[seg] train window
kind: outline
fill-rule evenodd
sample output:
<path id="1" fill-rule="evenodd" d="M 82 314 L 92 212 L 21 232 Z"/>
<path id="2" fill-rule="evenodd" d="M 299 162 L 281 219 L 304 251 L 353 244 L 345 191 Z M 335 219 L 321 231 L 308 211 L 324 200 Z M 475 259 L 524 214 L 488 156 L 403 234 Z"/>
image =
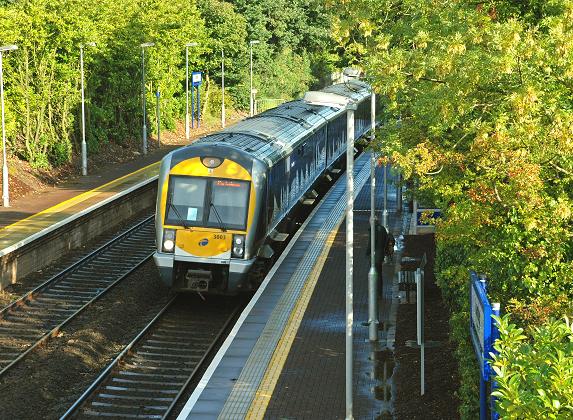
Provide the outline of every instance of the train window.
<path id="1" fill-rule="evenodd" d="M 207 184 L 207 180 L 202 178 L 177 176 L 170 177 L 166 223 L 177 225 L 186 223 L 195 224 L 202 221 L 204 213 L 204 203 Z"/>
<path id="2" fill-rule="evenodd" d="M 185 226 L 204 226 L 231 229 L 245 229 L 250 191 L 250 182 L 246 181 L 230 179 L 214 179 L 185 176 L 170 176 L 167 205 L 165 224 Z"/>
<path id="3" fill-rule="evenodd" d="M 227 179 L 213 180 L 212 186 L 211 199 L 212 205 L 209 213 L 208 226 L 213 227 L 218 227 L 222 224 L 226 228 L 244 229 L 246 226 L 246 221 L 249 197 L 250 183 L 246 181 L 233 180 Z"/>

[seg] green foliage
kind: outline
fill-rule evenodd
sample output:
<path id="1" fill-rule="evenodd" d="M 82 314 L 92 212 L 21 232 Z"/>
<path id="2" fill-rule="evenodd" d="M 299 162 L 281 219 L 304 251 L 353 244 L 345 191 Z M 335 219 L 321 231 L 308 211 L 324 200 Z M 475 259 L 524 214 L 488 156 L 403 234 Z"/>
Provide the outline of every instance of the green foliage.
<path id="1" fill-rule="evenodd" d="M 215 0 L 203 0 L 198 3 L 201 13 L 204 18 L 211 42 L 210 51 L 207 57 L 206 67 L 221 86 L 221 73 L 220 62 L 222 48 L 225 55 L 225 80 L 226 92 L 232 97 L 233 101 L 245 107 L 249 106 L 248 87 L 245 82 L 249 76 L 248 48 L 247 39 L 247 24 L 244 16 L 236 12 L 231 3 Z"/>
<path id="2" fill-rule="evenodd" d="M 499 324 L 500 338 L 494 346 L 498 354 L 494 355 L 492 364 L 498 389 L 492 394 L 499 399 L 496 407 L 501 417 L 505 419 L 539 418 L 548 419 L 564 419 L 573 417 L 573 350 L 573 326 L 567 318 L 563 321 L 554 321 L 540 327 L 534 328 L 530 337 L 524 334 L 524 330 L 511 323 L 508 315 L 497 319 Z"/>
<path id="3" fill-rule="evenodd" d="M 573 143 L 570 138 L 573 127 L 573 0 L 490 1 L 472 2 L 466 0 L 437 3 L 431 0 L 348 0 L 342 2 L 343 11 L 335 26 L 336 38 L 347 62 L 362 65 L 385 100 L 389 119 L 377 135 L 378 146 L 403 172 L 405 179 L 417 187 L 416 196 L 430 199 L 443 209 L 445 217 L 437 223 L 437 278 L 447 302 L 451 304 L 454 318 L 452 335 L 462 349 L 467 331 L 459 335 L 456 325 L 466 323 L 468 269 L 488 274 L 490 298 L 506 304 L 503 311 L 515 311 L 516 319 L 524 324 L 541 325 L 549 318 L 561 316 L 573 300 L 573 243 L 571 226 L 573 222 Z M 475 418 L 475 394 L 462 391 L 475 381 L 467 364 L 472 362 L 459 353 L 463 418 Z"/>
<path id="4" fill-rule="evenodd" d="M 236 10 L 246 17 L 248 40 L 259 40 L 261 43 L 253 46 L 254 67 L 254 87 L 258 89 L 257 97 L 284 98 L 292 99 L 307 89 L 309 84 L 319 80 L 326 81 L 325 73 L 331 70 L 327 57 L 332 57 L 326 52 L 333 47 L 329 29 L 331 17 L 323 0 L 232 0 Z M 248 99 L 249 86 L 245 85 L 245 93 L 242 97 Z"/>
<path id="5" fill-rule="evenodd" d="M 316 79 L 310 73 L 324 76 L 325 48 L 329 48 L 328 13 L 319 0 L 273 1 L 226 2 L 221 0 L 150 0 L 142 3 L 134 0 L 91 2 L 87 0 L 23 0 L 0 3 L 0 33 L 5 43 L 16 43 L 20 49 L 4 55 L 7 127 L 10 150 L 35 165 L 45 167 L 69 162 L 79 145 L 81 113 L 79 45 L 95 41 L 96 47 L 84 47 L 87 138 L 90 153 L 109 142 L 124 143 L 140 139 L 142 122 L 142 42 L 154 42 L 155 46 L 145 49 L 145 71 L 148 130 L 155 131 L 155 93 L 161 92 L 161 118 L 163 127 L 174 128 L 185 112 L 185 43 L 196 42 L 198 46 L 189 48 L 189 69 L 204 72 L 205 82 L 201 89 L 202 107 L 214 113 L 216 85 L 221 83 L 221 50 L 225 51 L 225 80 L 228 103 L 244 109 L 249 105 L 249 40 L 256 38 L 262 42 L 254 48 L 255 82 L 259 96 L 294 98 Z"/>

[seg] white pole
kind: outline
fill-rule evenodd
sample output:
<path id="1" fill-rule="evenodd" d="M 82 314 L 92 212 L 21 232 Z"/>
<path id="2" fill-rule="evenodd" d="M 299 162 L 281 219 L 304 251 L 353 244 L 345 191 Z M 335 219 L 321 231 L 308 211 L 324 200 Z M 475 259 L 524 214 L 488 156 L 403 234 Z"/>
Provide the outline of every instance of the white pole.
<path id="1" fill-rule="evenodd" d="M 384 190 L 383 195 L 383 223 L 384 227 L 388 230 L 388 214 L 387 201 L 388 185 L 387 180 L 388 164 L 386 163 L 384 164 L 383 181 Z"/>
<path id="2" fill-rule="evenodd" d="M 185 130 L 186 140 L 188 141 L 190 137 L 189 118 L 189 75 L 188 54 L 188 45 L 186 45 L 186 104 L 185 125 Z"/>
<path id="3" fill-rule="evenodd" d="M 253 87 L 253 69 L 252 50 L 252 46 L 253 44 L 251 40 L 250 47 L 250 89 L 249 93 L 250 97 L 250 115 L 252 118 L 253 114 L 253 97 L 252 93 Z"/>
<path id="4" fill-rule="evenodd" d="M 369 317 L 369 340 L 375 343 L 378 339 L 378 302 L 377 297 L 378 277 L 382 273 L 377 273 L 375 261 L 376 246 L 375 235 L 375 211 L 376 207 L 375 200 L 375 183 L 376 185 L 375 169 L 376 161 L 374 151 L 371 154 L 370 170 L 371 186 L 370 194 L 371 204 L 371 215 L 370 219 L 371 239 L 370 247 L 371 251 L 371 264 L 368 276 Z M 371 98 L 371 146 L 375 138 L 375 95 L 372 91 Z"/>
<path id="5" fill-rule="evenodd" d="M 142 138 L 142 150 L 144 155 L 147 154 L 147 142 L 146 111 L 146 99 L 145 76 L 145 47 L 142 47 L 142 90 L 143 100 L 142 104 L 143 108 L 143 115 Z"/>
<path id="6" fill-rule="evenodd" d="M 254 108 L 253 87 L 253 45 L 260 43 L 260 41 L 258 40 L 252 40 L 249 42 L 250 46 L 250 93 L 249 91 L 250 97 L 250 116 L 252 117 L 254 114 Z"/>
<path id="7" fill-rule="evenodd" d="M 3 70 L 2 61 L 3 55 L 1 54 L 5 51 L 17 50 L 15 49 L 19 48 L 15 45 L 8 45 L 0 47 L 0 100 L 1 106 L 2 140 L 3 153 L 2 184 L 2 189 L 3 207 L 10 207 L 9 202 L 9 185 L 8 174 L 7 157 L 6 144 L 5 121 L 4 99 L 3 80 Z"/>
<path id="8" fill-rule="evenodd" d="M 353 389 L 352 385 L 353 373 L 353 210 L 354 188 L 353 184 L 354 142 L 354 112 L 357 106 L 351 103 L 347 108 L 347 194 L 346 223 L 346 420 L 353 420 Z"/>
<path id="9" fill-rule="evenodd" d="M 82 160 L 82 175 L 85 176 L 87 175 L 87 147 L 86 140 L 85 117 L 85 102 L 84 89 L 85 91 L 84 82 L 84 46 L 91 46 L 93 47 L 97 44 L 94 42 L 88 42 L 84 44 L 80 44 L 80 59 L 81 81 L 81 104 L 82 126 L 81 124 L 82 132 L 81 154 Z"/>
<path id="10" fill-rule="evenodd" d="M 5 121 L 4 102 L 3 80 L 2 57 L 2 51 L 0 51 L 0 99 L 1 105 L 2 127 L 2 134 L 3 156 L 3 171 L 2 169 L 3 179 L 2 191 L 3 205 L 5 207 L 10 207 L 9 202 L 9 194 L 8 171 L 7 163 L 6 146 Z"/>
<path id="11" fill-rule="evenodd" d="M 80 60 L 81 82 L 81 114 L 82 122 L 81 120 L 82 137 L 81 148 L 82 168 L 81 168 L 83 177 L 87 175 L 87 149 L 85 135 L 85 108 L 84 85 L 84 77 L 83 54 L 83 45 L 80 45 Z"/>
<path id="12" fill-rule="evenodd" d="M 143 99 L 142 103 L 143 107 L 143 125 L 142 129 L 143 139 L 143 143 L 142 147 L 144 156 L 147 152 L 147 138 L 146 115 L 146 98 L 145 75 L 145 48 L 150 47 L 156 45 L 152 42 L 147 42 L 140 45 L 142 49 L 142 89 Z"/>
<path id="13" fill-rule="evenodd" d="M 222 88 L 221 86 L 222 92 L 221 114 L 221 122 L 222 128 L 225 128 L 226 121 L 225 118 L 225 88 L 224 69 L 225 71 L 224 64 L 224 51 L 222 48 L 221 53 L 221 60 L 222 82 Z"/>

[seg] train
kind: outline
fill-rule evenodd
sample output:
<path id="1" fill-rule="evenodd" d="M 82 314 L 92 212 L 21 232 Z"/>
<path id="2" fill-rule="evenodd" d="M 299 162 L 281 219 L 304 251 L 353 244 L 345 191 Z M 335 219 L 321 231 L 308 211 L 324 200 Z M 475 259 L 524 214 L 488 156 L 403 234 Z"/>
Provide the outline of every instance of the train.
<path id="1" fill-rule="evenodd" d="M 226 129 L 203 137 L 188 145 L 170 152 L 162 159 L 159 172 L 155 222 L 157 249 L 153 256 L 162 281 L 174 290 L 205 293 L 234 295 L 258 287 L 249 274 L 257 262 L 272 259 L 274 252 L 273 244 L 285 240 L 286 233 L 280 231 L 281 224 L 298 204 L 312 196 L 316 184 L 341 164 L 346 151 L 347 119 L 346 103 L 356 104 L 354 129 L 357 140 L 371 129 L 371 87 L 363 81 L 351 79 L 343 83 L 332 85 L 319 91 L 307 92 L 303 99 L 291 101 L 241 121 Z"/>

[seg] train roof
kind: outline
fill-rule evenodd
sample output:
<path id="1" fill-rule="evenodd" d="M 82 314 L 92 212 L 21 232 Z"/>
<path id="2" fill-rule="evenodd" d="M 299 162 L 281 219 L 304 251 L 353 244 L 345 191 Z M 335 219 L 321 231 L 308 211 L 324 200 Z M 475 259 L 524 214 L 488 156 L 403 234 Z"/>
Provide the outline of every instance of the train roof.
<path id="1" fill-rule="evenodd" d="M 199 139 L 183 149 L 190 149 L 195 146 L 226 145 L 240 150 L 247 153 L 253 157 L 261 160 L 271 166 L 283 156 L 289 153 L 302 138 L 320 128 L 323 124 L 341 114 L 345 110 L 331 106 L 316 104 L 310 104 L 302 100 L 295 100 L 281 105 L 250 118 L 245 119 L 230 127 L 219 132 L 208 135 Z M 321 91 L 336 94 L 356 102 L 370 96 L 370 86 L 360 81 L 351 80 L 344 83 L 330 86 Z"/>
<path id="2" fill-rule="evenodd" d="M 370 95 L 370 87 L 367 83 L 357 80 L 350 80 L 343 83 L 332 85 L 322 89 L 323 92 L 332 93 L 342 96 L 347 97 L 354 101 L 358 101 Z"/>

